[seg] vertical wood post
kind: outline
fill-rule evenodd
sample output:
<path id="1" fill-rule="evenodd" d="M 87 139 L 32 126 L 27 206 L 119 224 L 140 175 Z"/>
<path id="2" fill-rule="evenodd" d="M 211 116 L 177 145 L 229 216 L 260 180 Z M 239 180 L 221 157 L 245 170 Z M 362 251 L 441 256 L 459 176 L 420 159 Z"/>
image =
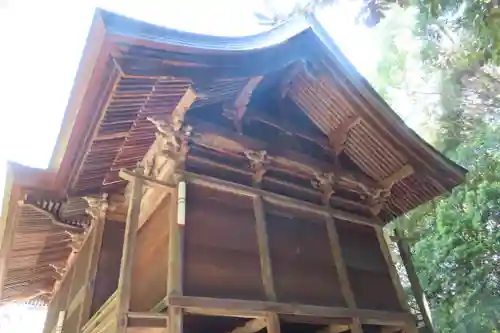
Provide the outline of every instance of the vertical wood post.
<path id="1" fill-rule="evenodd" d="M 357 308 L 355 298 L 349 279 L 346 266 L 342 255 L 342 251 L 336 226 L 336 223 L 333 217 L 327 217 L 326 223 L 327 231 L 331 249 L 334 260 L 342 294 L 348 308 L 355 311 Z M 362 333 L 363 331 L 359 318 L 353 318 L 353 321 L 351 325 L 351 332 L 356 333 Z"/>
<path id="2" fill-rule="evenodd" d="M 63 333 L 63 328 L 66 315 L 65 311 L 60 311 L 58 315 L 58 318 L 55 329 L 55 333 Z"/>
<path id="3" fill-rule="evenodd" d="M 100 201 L 98 215 L 97 213 L 97 218 L 92 221 L 90 233 L 91 249 L 87 263 L 86 276 L 87 284 L 84 299 L 83 299 L 77 327 L 78 330 L 89 320 L 92 302 L 98 263 L 102 243 L 102 239 L 107 216 L 108 204 L 108 199 L 107 194 L 103 194 Z"/>
<path id="4" fill-rule="evenodd" d="M 261 196 L 256 196 L 253 200 L 253 206 L 256 223 L 256 228 L 258 247 L 261 266 L 261 275 L 264 289 L 267 299 L 275 302 L 277 298 L 275 290 L 271 259 L 270 253 L 265 210 L 263 201 Z M 268 333 L 280 333 L 280 324 L 278 314 L 270 312 L 267 316 L 267 329 Z"/>
<path id="5" fill-rule="evenodd" d="M 171 201 L 171 206 L 169 220 L 169 233 L 167 283 L 167 297 L 174 296 L 179 296 L 183 294 L 183 263 L 184 255 L 183 251 L 184 239 L 184 232 L 186 205 L 186 181 L 180 181 L 172 194 Z M 169 306 L 167 310 L 168 316 L 168 329 L 169 333 L 182 333 L 183 329 L 183 309 L 177 307 Z"/>
<path id="6" fill-rule="evenodd" d="M 132 181 L 132 189 L 128 209 L 125 229 L 121 264 L 117 292 L 118 301 L 117 304 L 117 333 L 125 333 L 127 328 L 127 316 L 130 306 L 132 271 L 132 266 L 134 255 L 134 250 L 136 242 L 138 225 L 143 189 L 143 179 L 139 177 L 135 177 Z M 139 174 L 142 174 L 142 168 L 138 167 L 135 171 Z"/>
<path id="7" fill-rule="evenodd" d="M 395 234 L 397 238 L 397 244 L 400 254 L 403 263 L 406 269 L 412 290 L 424 322 L 425 326 L 427 332 L 430 333 L 434 332 L 431 319 L 424 292 L 422 288 L 411 257 L 411 251 L 409 246 L 407 242 L 403 239 L 403 235 L 401 231 L 396 228 L 395 230 Z"/>
<path id="8" fill-rule="evenodd" d="M 386 262 L 389 274 L 394 287 L 396 292 L 397 297 L 402 308 L 409 313 L 410 311 L 408 304 L 405 297 L 403 288 L 390 253 L 390 251 L 382 226 L 374 226 L 376 234 L 380 247 L 382 253 Z M 406 331 L 409 333 L 417 332 L 417 329 L 415 323 L 408 323 L 406 326 Z"/>

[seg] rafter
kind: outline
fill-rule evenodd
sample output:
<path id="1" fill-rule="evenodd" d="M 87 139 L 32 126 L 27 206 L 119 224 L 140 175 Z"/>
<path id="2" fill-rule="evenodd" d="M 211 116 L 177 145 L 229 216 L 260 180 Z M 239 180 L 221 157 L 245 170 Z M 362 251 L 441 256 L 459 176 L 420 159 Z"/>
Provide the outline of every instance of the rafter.
<path id="1" fill-rule="evenodd" d="M 58 215 L 56 210 L 52 209 L 55 207 L 54 204 L 49 204 L 46 202 L 32 202 L 27 199 L 18 202 L 19 207 L 28 207 L 38 212 L 46 217 L 55 225 L 60 227 L 64 229 L 72 230 L 78 232 L 83 232 L 87 219 L 83 220 L 73 220 L 69 221 L 61 219 Z"/>
<path id="2" fill-rule="evenodd" d="M 193 125 L 193 134 L 190 140 L 200 146 L 226 154 L 239 155 L 244 154 L 247 150 L 258 151 L 266 151 L 266 168 L 304 177 L 313 180 L 317 180 L 317 175 L 333 172 L 332 177 L 333 190 L 339 188 L 357 193 L 364 197 L 378 207 L 381 204 L 379 198 L 384 189 L 376 181 L 361 173 L 356 173 L 352 171 L 343 170 L 339 166 L 335 169 L 333 165 L 296 151 L 283 149 L 279 150 L 267 143 L 254 138 L 236 133 L 209 123 L 203 122 L 197 120 L 189 123 Z"/>

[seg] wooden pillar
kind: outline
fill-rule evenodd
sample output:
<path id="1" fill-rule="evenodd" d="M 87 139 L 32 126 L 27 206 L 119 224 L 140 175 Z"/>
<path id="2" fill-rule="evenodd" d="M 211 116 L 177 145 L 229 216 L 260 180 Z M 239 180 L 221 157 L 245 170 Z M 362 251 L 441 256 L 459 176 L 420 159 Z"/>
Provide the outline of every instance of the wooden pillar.
<path id="1" fill-rule="evenodd" d="M 108 198 L 107 194 L 103 194 L 100 201 L 96 218 L 92 222 L 90 233 L 91 249 L 87 264 L 86 275 L 86 279 L 89 283 L 86 285 L 86 289 L 78 321 L 77 329 L 80 329 L 90 318 L 90 313 L 94 291 L 95 281 L 100 253 L 104 228 L 106 222 L 108 207 Z"/>
<path id="2" fill-rule="evenodd" d="M 167 284 L 167 297 L 183 295 L 183 264 L 184 252 L 183 254 L 185 217 L 186 205 L 186 181 L 180 181 L 172 194 L 171 205 L 169 220 L 169 234 L 168 257 Z M 183 329 L 183 309 L 179 307 L 169 306 L 167 310 L 168 318 L 168 329 L 169 333 L 182 333 Z"/>
<path id="3" fill-rule="evenodd" d="M 63 328 L 66 315 L 66 312 L 64 311 L 60 311 L 58 315 L 58 318 L 55 329 L 55 333 L 63 333 Z"/>
<path id="4" fill-rule="evenodd" d="M 272 270 L 271 255 L 270 257 L 268 234 L 267 230 L 266 215 L 263 201 L 261 196 L 256 196 L 253 200 L 253 206 L 256 223 L 256 229 L 261 268 L 261 273 L 264 290 L 268 300 L 275 301 L 277 300 L 274 284 L 274 280 Z M 276 313 L 271 312 L 267 314 L 267 329 L 268 333 L 280 333 L 280 327 L 279 318 Z"/>
<path id="5" fill-rule="evenodd" d="M 386 262 L 389 274 L 394 287 L 401 307 L 406 311 L 410 313 L 409 307 L 405 297 L 403 288 L 390 253 L 387 240 L 382 227 L 380 226 L 373 226 L 375 230 L 380 247 L 382 253 Z M 413 333 L 418 331 L 414 322 L 407 324 L 405 328 L 407 333 Z"/>
<path id="6" fill-rule="evenodd" d="M 328 217 L 326 221 L 326 225 L 332 253 L 334 260 L 342 294 L 348 308 L 353 311 L 357 310 L 355 298 L 349 279 L 346 266 L 343 257 L 335 221 L 333 217 Z M 361 323 L 359 318 L 353 318 L 351 326 L 351 333 L 362 333 L 363 331 Z"/>
<path id="7" fill-rule="evenodd" d="M 132 189 L 128 209 L 124 238 L 121 264 L 117 292 L 117 333 L 125 333 L 127 328 L 127 316 L 130 306 L 132 271 L 132 266 L 137 235 L 138 224 L 141 204 L 143 191 L 143 179 L 139 177 L 135 177 L 132 181 Z M 142 174 L 142 168 L 138 167 L 135 173 Z"/>
<path id="8" fill-rule="evenodd" d="M 419 309 L 424 321 L 426 332 L 430 333 L 434 332 L 431 319 L 424 292 L 421 286 L 419 279 L 412 261 L 410 248 L 408 244 L 403 238 L 403 234 L 397 227 L 395 230 L 395 235 L 397 239 L 397 244 L 400 254 L 403 263 L 406 269 L 410 283 L 412 291 L 416 300 Z"/>

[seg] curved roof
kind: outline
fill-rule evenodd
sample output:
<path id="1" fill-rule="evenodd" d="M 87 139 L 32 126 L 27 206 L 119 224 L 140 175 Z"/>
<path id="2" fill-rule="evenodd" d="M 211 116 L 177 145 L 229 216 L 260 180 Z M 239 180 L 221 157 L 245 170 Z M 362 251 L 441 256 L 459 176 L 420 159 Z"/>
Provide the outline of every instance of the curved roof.
<path id="1" fill-rule="evenodd" d="M 463 180 L 466 171 L 443 156 L 412 131 L 375 91 L 344 56 L 315 17 L 301 17 L 263 33 L 244 37 L 218 37 L 189 33 L 153 25 L 97 9 L 51 163 L 51 168 L 60 169 L 58 181 L 70 191 L 74 188 L 86 158 L 92 155 L 92 143 L 98 135 L 113 132 L 111 114 L 127 101 L 123 93 L 128 87 L 142 85 L 141 89 L 166 109 L 175 105 L 189 86 L 203 86 L 209 95 L 198 99 L 194 106 L 231 99 L 245 84 L 249 78 L 274 73 L 295 63 L 306 60 L 319 65 L 321 69 L 321 80 L 314 82 L 299 73 L 293 81 L 290 97 L 325 134 L 334 129 L 342 119 L 351 114 L 358 114 L 363 118 L 362 125 L 351 135 L 357 137 L 358 146 L 369 138 L 369 145 L 378 144 L 373 165 L 365 165 L 369 169 L 381 169 L 379 175 L 369 175 L 376 179 L 395 171 L 396 165 L 386 165 L 393 161 L 397 164 L 409 162 L 419 173 L 432 178 L 434 196 L 452 188 Z M 147 114 L 145 101 L 134 100 L 135 104 L 131 104 L 121 118 L 124 137 L 149 126 L 142 115 Z M 362 149 L 353 143 L 346 148 L 357 164 L 365 164 Z M 105 167 L 117 168 L 116 157 Z M 124 150 L 124 142 L 119 142 L 114 149 Z M 87 146 L 87 152 L 82 152 L 82 142 Z M 161 88 L 165 93 L 156 96 Z M 342 107 L 345 114 L 337 114 Z M 97 176 L 93 167 L 92 177 Z M 145 147 L 152 143 L 151 139 Z"/>
<path id="2" fill-rule="evenodd" d="M 197 98 L 190 108 L 199 115 L 222 103 L 233 102 L 254 82 L 261 82 L 248 99 L 265 97 L 279 103 L 286 112 L 273 126 L 288 133 L 284 120 L 291 119 L 302 132 L 299 139 L 309 148 L 302 151 L 311 162 L 309 150 L 330 153 L 329 136 L 354 117 L 360 118 L 359 124 L 350 130 L 343 150 L 351 165 L 375 183 L 382 183 L 408 167 L 415 171 L 395 181 L 386 206 L 377 214 L 380 219 L 388 221 L 449 190 L 464 180 L 465 170 L 443 156 L 412 131 L 375 91 L 344 56 L 314 16 L 302 17 L 260 34 L 246 37 L 215 37 L 177 31 L 134 20 L 97 9 L 89 34 L 50 165 L 50 190 L 71 195 L 88 195 L 125 185 L 118 175 L 120 168 L 132 168 L 142 159 L 155 139 L 155 127 L 145 118 L 170 114 L 189 89 L 196 89 Z M 277 171 L 291 173 L 310 185 L 312 170 L 290 163 L 287 156 L 279 156 L 275 159 Z M 3 226 L 14 226 L 15 216 L 6 208 L 19 200 L 23 186 L 13 185 L 17 194 L 4 196 Z M 266 118 L 277 104 L 271 104 L 264 111 L 249 115 L 263 126 L 270 122 Z M 332 166 L 328 160 L 315 160 L 315 166 L 326 173 Z M 10 246 L 3 239 L 1 258 L 5 262 Z M 227 138 L 240 141 L 243 136 L 233 131 Z M 243 155 L 240 150 L 231 156 Z"/>

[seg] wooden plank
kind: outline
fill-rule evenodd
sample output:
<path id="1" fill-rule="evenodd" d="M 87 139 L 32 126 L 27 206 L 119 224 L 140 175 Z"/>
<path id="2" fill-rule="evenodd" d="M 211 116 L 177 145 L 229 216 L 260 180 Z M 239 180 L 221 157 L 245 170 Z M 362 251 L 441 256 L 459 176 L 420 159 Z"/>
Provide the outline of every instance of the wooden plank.
<path id="1" fill-rule="evenodd" d="M 184 256 L 183 249 L 184 238 L 186 186 L 185 181 L 180 181 L 172 197 L 169 218 L 169 225 L 170 229 L 169 236 L 167 279 L 167 296 L 183 295 L 183 260 Z M 168 331 L 171 333 L 183 333 L 183 309 L 175 306 L 169 306 L 167 310 L 168 316 Z"/>
<path id="2" fill-rule="evenodd" d="M 183 326 L 184 318 L 183 313 L 184 309 L 180 307 L 173 306 L 169 306 L 167 310 L 168 316 L 168 326 L 167 328 L 169 333 L 182 333 L 183 331 Z"/>
<path id="3" fill-rule="evenodd" d="M 277 206 L 283 207 L 293 211 L 299 211 L 311 215 L 327 217 L 331 215 L 335 218 L 355 223 L 373 226 L 379 222 L 376 218 L 370 218 L 319 205 L 303 201 L 267 191 L 212 177 L 189 172 L 181 173 L 185 180 L 192 184 L 206 187 L 218 190 L 251 197 L 260 196 L 266 201 Z"/>
<path id="4" fill-rule="evenodd" d="M 246 322 L 245 324 L 232 330 L 230 333 L 253 333 L 257 332 L 266 327 L 267 323 L 266 319 L 262 318 L 256 318 Z"/>
<path id="5" fill-rule="evenodd" d="M 379 244 L 383 255 L 387 265 L 391 280 L 393 284 L 400 304 L 403 309 L 409 311 L 409 307 L 407 303 L 403 288 L 391 256 L 387 241 L 382 227 L 374 227 Z"/>
<path id="6" fill-rule="evenodd" d="M 16 216 L 16 213 L 18 209 L 17 199 L 21 198 L 22 192 L 20 188 L 14 184 L 14 172 L 9 165 L 7 169 L 7 172 L 4 189 L 5 187 L 2 209 L 2 214 L 0 222 L 0 230 L 1 234 L 0 241 L 0 298 L 2 295 L 5 281 L 8 269 L 7 264 L 10 251 L 12 247 L 15 233 L 19 220 Z"/>
<path id="7" fill-rule="evenodd" d="M 182 242 L 184 229 L 177 223 L 178 213 L 178 202 L 179 188 L 177 187 L 173 193 L 168 219 L 169 227 L 168 261 L 167 280 L 167 295 L 182 295 L 182 265 L 181 258 L 183 250 L 183 246 Z"/>
<path id="8" fill-rule="evenodd" d="M 387 264 L 390 277 L 393 285 L 396 292 L 397 297 L 402 308 L 408 313 L 410 313 L 410 310 L 404 294 L 404 291 L 400 280 L 390 253 L 387 240 L 382 227 L 378 226 L 374 226 L 377 237 L 382 253 Z M 415 324 L 413 318 L 405 326 L 407 333 L 418 332 Z"/>
<path id="9" fill-rule="evenodd" d="M 86 284 L 86 289 L 84 298 L 82 302 L 80 317 L 78 321 L 77 329 L 80 329 L 90 318 L 91 305 L 94 291 L 95 281 L 102 242 L 102 239 L 107 216 L 108 206 L 107 197 L 103 196 L 101 201 L 97 218 L 92 223 L 91 230 L 92 236 L 91 243 L 91 249 L 86 275 L 86 279 L 89 283 Z"/>
<path id="10" fill-rule="evenodd" d="M 117 306 L 117 333 L 126 333 L 127 319 L 126 315 L 129 310 L 131 293 L 132 273 L 132 266 L 134 254 L 134 250 L 137 236 L 137 231 L 139 219 L 140 209 L 143 191 L 143 179 L 137 178 L 132 181 L 132 193 L 130 200 L 124 237 L 122 257 L 117 292 L 118 299 Z M 143 171 L 139 167 L 136 172 L 140 173 Z"/>
<path id="11" fill-rule="evenodd" d="M 415 268 L 412 261 L 411 252 L 410 248 L 408 244 L 403 238 L 403 234 L 397 227 L 395 230 L 395 234 L 397 238 L 397 244 L 400 254 L 403 263 L 406 269 L 412 290 L 417 304 L 422 315 L 425 326 L 429 333 L 433 333 L 434 331 L 433 327 L 430 313 L 425 296 L 424 290 L 422 288 Z"/>
<path id="12" fill-rule="evenodd" d="M 327 327 L 317 331 L 317 333 L 339 333 L 344 332 L 350 330 L 350 325 L 331 324 L 327 326 Z"/>
<path id="13" fill-rule="evenodd" d="M 281 331 L 280 323 L 278 315 L 275 313 L 269 313 L 266 319 L 267 319 L 267 332 L 270 333 L 280 333 Z"/>
<path id="14" fill-rule="evenodd" d="M 187 111 L 191 106 L 194 102 L 197 97 L 196 93 L 190 86 L 179 101 L 176 107 L 172 113 L 172 121 L 175 130 L 179 130 L 184 122 L 184 118 Z"/>
<path id="15" fill-rule="evenodd" d="M 263 202 L 261 197 L 258 196 L 253 199 L 253 203 L 256 225 L 257 238 L 261 268 L 261 275 L 265 293 L 268 300 L 275 301 L 276 299 L 276 294 L 274 286 L 274 281 L 272 271 L 271 256 L 270 258 L 269 244 L 266 221 L 266 216 Z"/>
<path id="16" fill-rule="evenodd" d="M 262 301 L 255 301 L 201 297 L 183 296 L 171 296 L 167 298 L 168 306 L 181 307 L 188 311 L 203 314 L 207 308 L 213 313 L 216 309 L 222 313 L 228 313 L 236 311 L 250 313 L 256 316 L 262 316 L 272 312 L 280 314 L 332 318 L 359 318 L 363 324 L 395 326 L 401 327 L 413 321 L 413 317 L 407 312 L 390 312 L 384 311 L 359 309 L 353 310 L 348 308 L 338 307 L 331 307 L 308 305 Z"/>
<path id="17" fill-rule="evenodd" d="M 357 309 L 355 298 L 349 279 L 347 272 L 346 266 L 342 255 L 342 251 L 337 230 L 334 218 L 328 217 L 326 221 L 326 226 L 328 235 L 330 242 L 331 249 L 340 283 L 341 290 L 344 298 L 348 307 L 352 310 Z M 354 318 L 351 327 L 351 333 L 361 333 L 363 332 L 361 324 L 358 318 Z"/>
<path id="18" fill-rule="evenodd" d="M 198 308 L 194 307 L 192 308 L 184 308 L 185 312 L 190 314 L 197 315 L 209 316 L 224 317 L 247 318 L 264 318 L 267 316 L 267 312 L 261 311 L 243 310 L 212 308 Z"/>
<path id="19" fill-rule="evenodd" d="M 167 331 L 167 329 L 165 328 L 151 327 L 128 327 L 127 329 L 127 333 L 166 333 Z"/>
<path id="20" fill-rule="evenodd" d="M 373 226 L 382 223 L 377 217 L 366 217 L 359 215 L 350 213 L 337 209 L 330 208 L 320 205 L 314 204 L 264 190 L 220 179 L 191 172 L 177 172 L 177 174 L 190 183 L 197 185 L 222 191 L 252 197 L 261 196 L 263 200 L 277 206 L 285 208 L 292 211 L 299 211 L 305 214 L 325 217 L 332 216 L 339 219 L 359 224 Z M 175 183 L 171 181 L 164 181 L 156 180 L 147 176 L 148 182 L 154 183 L 167 188 L 175 187 Z M 120 172 L 125 177 L 130 177 L 136 174 L 122 168 Z"/>

